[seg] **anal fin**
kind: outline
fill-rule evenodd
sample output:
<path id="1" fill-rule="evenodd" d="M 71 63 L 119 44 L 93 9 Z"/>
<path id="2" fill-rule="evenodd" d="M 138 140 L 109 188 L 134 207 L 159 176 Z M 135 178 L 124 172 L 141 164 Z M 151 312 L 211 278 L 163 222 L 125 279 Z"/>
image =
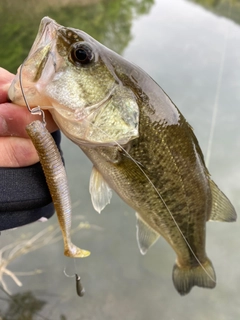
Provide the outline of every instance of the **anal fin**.
<path id="1" fill-rule="evenodd" d="M 112 196 L 112 191 L 111 189 L 106 182 L 99 171 L 93 166 L 93 167 L 90 178 L 89 191 L 91 195 L 91 198 L 94 209 L 99 213 L 104 209 L 107 204 L 109 204 Z"/>
<path id="2" fill-rule="evenodd" d="M 158 233 L 157 233 L 143 221 L 137 212 L 136 211 L 137 225 L 136 223 L 137 233 L 137 240 L 138 246 L 142 255 L 146 254 L 147 250 L 155 243 L 160 236 Z"/>
<path id="3" fill-rule="evenodd" d="M 225 195 L 210 178 L 209 180 L 210 186 L 212 193 L 212 208 L 209 220 L 220 221 L 228 222 L 232 222 L 236 221 L 237 217 L 236 211 L 235 210 L 233 206 L 229 200 Z"/>

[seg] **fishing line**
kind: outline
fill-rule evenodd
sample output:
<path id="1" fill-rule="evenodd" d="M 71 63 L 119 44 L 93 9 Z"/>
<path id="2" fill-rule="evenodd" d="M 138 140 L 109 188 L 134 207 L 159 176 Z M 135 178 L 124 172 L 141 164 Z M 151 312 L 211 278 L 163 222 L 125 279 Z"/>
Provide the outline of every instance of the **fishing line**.
<path id="1" fill-rule="evenodd" d="M 27 108 L 29 112 L 33 115 L 41 115 L 42 117 L 42 121 L 45 127 L 46 125 L 45 114 L 43 110 L 42 110 L 40 106 L 35 107 L 31 109 L 26 98 L 23 88 L 22 81 L 22 69 L 27 58 L 23 61 L 23 62 L 21 66 L 20 65 L 19 74 L 19 83 L 22 95 Z"/>
<path id="2" fill-rule="evenodd" d="M 224 39 L 223 44 L 222 55 L 221 57 L 219 71 L 217 79 L 217 85 L 215 97 L 212 114 L 210 130 L 208 143 L 206 155 L 206 166 L 209 167 L 210 160 L 212 149 L 213 139 L 216 126 L 217 115 L 219 107 L 219 99 L 222 85 L 223 73 L 225 64 L 227 47 L 227 41 L 228 43 L 230 25 L 228 23 L 228 26 L 225 31 Z M 232 7 L 232 2 L 233 1 L 229 0 L 228 17 L 229 18 L 231 17 Z"/>
<path id="3" fill-rule="evenodd" d="M 122 151 L 126 153 L 127 156 L 131 159 L 144 175 L 147 179 L 149 183 L 150 183 L 154 190 L 157 194 L 167 210 L 170 216 L 177 228 L 180 234 L 191 252 L 198 263 L 211 280 L 215 283 L 217 283 L 216 282 L 203 265 L 198 258 L 194 252 L 186 238 L 180 228 L 178 224 L 171 211 L 164 200 L 162 196 L 155 186 L 154 184 L 145 172 L 140 164 L 116 141 L 114 139 L 113 141 Z M 106 132 L 90 121 L 88 121 L 85 117 L 85 120 L 95 127 L 104 134 L 105 134 L 107 138 L 109 136 Z"/>
<path id="4" fill-rule="evenodd" d="M 35 107 L 31 108 L 30 107 L 27 100 L 23 89 L 22 80 L 22 69 L 27 59 L 29 59 L 29 55 L 23 62 L 20 67 L 19 72 L 19 83 L 22 95 L 27 108 L 29 112 L 33 115 L 41 115 L 42 117 L 42 121 L 44 125 L 45 126 L 46 126 L 46 122 L 45 115 L 44 111 L 42 110 L 40 106 Z M 57 66 L 55 57 L 52 51 L 49 51 L 48 54 L 52 57 L 54 69 L 55 73 L 56 72 L 56 68 Z"/>
<path id="5" fill-rule="evenodd" d="M 74 274 L 72 275 L 68 275 L 66 272 L 66 266 L 63 271 L 64 275 L 67 277 L 71 278 L 75 276 Z"/>

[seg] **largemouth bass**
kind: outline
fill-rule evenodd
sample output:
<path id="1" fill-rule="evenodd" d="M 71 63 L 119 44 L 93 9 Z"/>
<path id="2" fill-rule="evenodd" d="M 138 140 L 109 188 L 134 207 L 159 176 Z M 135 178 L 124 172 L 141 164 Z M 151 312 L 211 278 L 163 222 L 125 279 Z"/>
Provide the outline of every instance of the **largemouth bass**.
<path id="1" fill-rule="evenodd" d="M 137 240 L 141 253 L 145 254 L 148 249 L 161 235 L 170 244 L 177 256 L 172 275 L 174 286 L 181 295 L 188 294 L 193 286 L 212 288 L 216 286 L 216 278 L 213 266 L 205 251 L 206 225 L 207 220 L 236 221 L 236 213 L 233 206 L 212 180 L 205 165 L 203 155 L 192 129 L 178 109 L 164 91 L 142 70 L 98 42 L 83 31 L 62 26 L 46 16 L 41 22 L 38 34 L 22 69 L 22 83 L 27 100 L 31 106 L 39 106 L 50 111 L 56 123 L 66 136 L 78 145 L 94 164 L 90 180 L 90 190 L 93 206 L 99 213 L 110 202 L 112 189 L 130 206 L 136 211 L 137 225 Z M 9 90 L 9 96 L 12 101 L 20 105 L 24 105 L 19 83 L 19 72 Z"/>

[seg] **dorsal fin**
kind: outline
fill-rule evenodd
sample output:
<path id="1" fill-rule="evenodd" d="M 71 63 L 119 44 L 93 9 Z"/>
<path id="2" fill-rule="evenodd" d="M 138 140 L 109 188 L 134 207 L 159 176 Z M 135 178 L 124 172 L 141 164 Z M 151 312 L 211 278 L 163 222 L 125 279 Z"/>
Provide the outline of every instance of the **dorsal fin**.
<path id="1" fill-rule="evenodd" d="M 211 179 L 209 179 L 211 191 L 212 191 L 212 208 L 209 220 L 220 221 L 228 222 L 232 222 L 236 221 L 237 217 L 236 211 L 235 210 L 233 206 L 229 200 L 225 195 Z"/>
<path id="2" fill-rule="evenodd" d="M 90 178 L 89 191 L 91 195 L 91 198 L 94 209 L 99 213 L 104 209 L 107 204 L 109 204 L 112 196 L 112 191 L 111 189 L 106 182 L 99 171 L 93 166 L 93 167 Z"/>
<path id="3" fill-rule="evenodd" d="M 143 221 L 137 212 L 136 211 L 136 215 L 137 223 L 136 225 L 137 229 L 137 240 L 138 246 L 142 255 L 146 254 L 147 250 L 156 242 L 160 235 L 157 233 Z"/>

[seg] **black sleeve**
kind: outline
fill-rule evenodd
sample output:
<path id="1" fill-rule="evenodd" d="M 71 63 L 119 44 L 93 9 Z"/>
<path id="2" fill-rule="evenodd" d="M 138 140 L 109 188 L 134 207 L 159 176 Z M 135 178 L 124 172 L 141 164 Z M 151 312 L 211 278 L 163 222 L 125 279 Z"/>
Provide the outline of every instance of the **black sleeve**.
<path id="1" fill-rule="evenodd" d="M 35 221 L 43 217 L 50 218 L 54 213 L 54 208 L 42 168 L 39 162 L 28 167 L 14 168 L 6 168 L 0 167 L 0 230 L 4 230 L 24 225 Z M 61 138 L 60 131 L 56 131 L 52 135 L 61 153 L 60 144 Z"/>

